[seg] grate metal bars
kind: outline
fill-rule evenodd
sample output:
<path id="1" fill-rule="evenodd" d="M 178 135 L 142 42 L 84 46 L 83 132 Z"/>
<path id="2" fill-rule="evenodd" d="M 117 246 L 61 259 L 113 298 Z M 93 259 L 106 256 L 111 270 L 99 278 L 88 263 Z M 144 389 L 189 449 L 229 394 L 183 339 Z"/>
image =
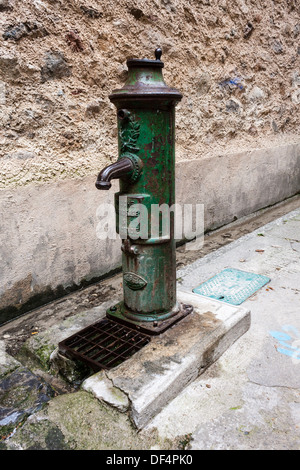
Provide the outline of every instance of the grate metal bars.
<path id="1" fill-rule="evenodd" d="M 59 352 L 70 358 L 79 360 L 87 364 L 95 371 L 112 368 L 120 364 L 137 352 L 151 340 L 150 336 L 106 318 L 78 332 L 59 343 Z"/>

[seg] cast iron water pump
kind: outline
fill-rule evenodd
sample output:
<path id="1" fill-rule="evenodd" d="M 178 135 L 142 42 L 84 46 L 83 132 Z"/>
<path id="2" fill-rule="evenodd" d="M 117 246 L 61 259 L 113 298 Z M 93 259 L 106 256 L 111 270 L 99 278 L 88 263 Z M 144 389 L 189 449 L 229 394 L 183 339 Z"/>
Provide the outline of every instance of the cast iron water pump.
<path id="1" fill-rule="evenodd" d="M 153 334 L 160 333 L 190 312 L 191 307 L 178 304 L 176 296 L 176 260 L 174 230 L 174 212 L 169 212 L 168 229 L 168 236 L 164 235 L 162 218 L 154 218 L 152 208 L 166 205 L 170 208 L 175 202 L 175 107 L 182 97 L 181 92 L 167 86 L 163 79 L 162 70 L 164 64 L 161 60 L 162 49 L 155 49 L 155 60 L 141 59 L 127 59 L 128 78 L 123 88 L 112 92 L 109 98 L 117 108 L 119 157 L 117 161 L 103 169 L 99 174 L 96 183 L 97 189 L 106 190 L 111 187 L 111 179 L 120 178 L 120 191 L 115 194 L 116 228 L 122 239 L 122 259 L 124 299 L 107 311 L 107 317 Z M 134 236 L 130 233 L 130 226 L 142 212 L 144 217 L 140 219 L 140 226 L 136 225 Z"/>

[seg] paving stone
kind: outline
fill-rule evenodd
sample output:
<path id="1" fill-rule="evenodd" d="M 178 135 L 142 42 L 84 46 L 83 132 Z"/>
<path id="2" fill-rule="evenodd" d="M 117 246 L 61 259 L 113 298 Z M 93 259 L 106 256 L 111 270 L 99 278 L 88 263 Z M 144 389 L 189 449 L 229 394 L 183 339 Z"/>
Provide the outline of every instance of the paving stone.
<path id="1" fill-rule="evenodd" d="M 1 405 L 0 412 L 0 436 L 7 436 L 25 420 L 29 416 L 42 408 L 44 404 L 50 400 L 55 395 L 55 391 L 45 382 L 32 373 L 25 367 L 17 367 L 13 372 L 6 374 L 0 382 L 0 401 Z"/>

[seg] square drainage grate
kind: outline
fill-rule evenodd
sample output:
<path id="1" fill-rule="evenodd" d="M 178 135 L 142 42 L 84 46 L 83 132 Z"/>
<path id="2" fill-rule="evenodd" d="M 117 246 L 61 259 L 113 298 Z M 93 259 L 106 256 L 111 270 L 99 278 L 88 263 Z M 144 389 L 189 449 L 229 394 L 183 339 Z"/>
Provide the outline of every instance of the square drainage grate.
<path id="1" fill-rule="evenodd" d="M 239 305 L 254 293 L 270 281 L 270 278 L 262 275 L 241 271 L 237 269 L 229 268 L 222 271 L 210 279 L 193 289 L 193 292 L 198 294 L 235 305 Z"/>
<path id="2" fill-rule="evenodd" d="M 79 360 L 89 365 L 94 371 L 98 371 L 102 369 L 107 369 L 115 367 L 130 357 L 151 341 L 151 337 L 147 335 L 115 322 L 109 319 L 106 318 L 78 332 L 59 343 L 59 352 L 70 358 Z"/>

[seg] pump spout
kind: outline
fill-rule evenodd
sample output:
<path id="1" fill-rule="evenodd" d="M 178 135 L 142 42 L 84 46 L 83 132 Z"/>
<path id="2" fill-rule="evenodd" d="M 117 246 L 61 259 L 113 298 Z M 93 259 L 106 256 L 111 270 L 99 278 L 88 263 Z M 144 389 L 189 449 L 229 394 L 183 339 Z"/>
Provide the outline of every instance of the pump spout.
<path id="1" fill-rule="evenodd" d="M 125 177 L 130 177 L 134 171 L 135 167 L 134 162 L 130 158 L 126 157 L 122 157 L 116 162 L 104 168 L 99 174 L 96 181 L 95 185 L 97 189 L 102 190 L 107 190 L 111 188 L 111 179 L 115 179 Z"/>

